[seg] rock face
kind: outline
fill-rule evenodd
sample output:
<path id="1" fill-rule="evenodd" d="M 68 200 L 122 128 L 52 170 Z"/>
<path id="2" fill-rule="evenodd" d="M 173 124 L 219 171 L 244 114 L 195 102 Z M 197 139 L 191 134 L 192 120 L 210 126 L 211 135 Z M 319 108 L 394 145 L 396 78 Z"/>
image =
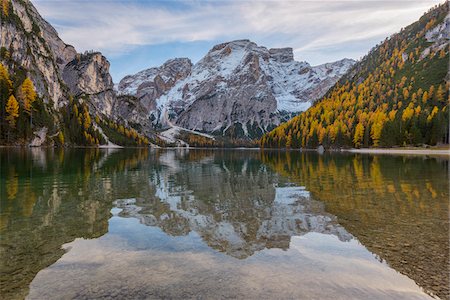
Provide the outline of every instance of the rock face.
<path id="1" fill-rule="evenodd" d="M 115 99 L 114 85 L 109 70 L 109 63 L 105 57 L 100 53 L 95 53 L 77 54 L 75 59 L 68 63 L 63 70 L 63 78 L 69 88 L 72 95 L 77 96 L 88 96 L 91 104 L 99 111 L 106 115 L 110 116 Z"/>
<path id="2" fill-rule="evenodd" d="M 183 59 L 177 59 L 169 61 L 159 68 L 148 69 L 135 75 L 125 77 L 118 86 L 119 93 L 136 96 L 141 102 L 150 115 L 155 126 L 166 127 L 174 124 L 189 129 L 223 135 L 231 131 L 240 136 L 257 137 L 281 121 L 283 115 L 304 111 L 310 106 L 312 101 L 320 97 L 353 65 L 354 61 L 347 59 L 314 67 L 305 62 L 295 62 L 292 48 L 269 49 L 259 46 L 248 40 L 238 40 L 214 46 L 205 57 L 192 67 L 189 62 L 173 64 Z M 167 69 L 167 65 L 174 66 L 166 77 L 157 75 Z"/>
<path id="3" fill-rule="evenodd" d="M 156 108 L 156 100 L 163 94 L 172 88 L 176 82 L 185 78 L 191 73 L 192 63 L 188 58 L 177 58 L 166 61 L 161 67 L 152 68 L 142 71 L 134 75 L 127 76 L 121 80 L 118 86 L 119 94 L 130 95 L 136 96 L 146 109 L 153 110 Z"/>
<path id="4" fill-rule="evenodd" d="M 30 76 L 37 90 L 38 94 L 48 102 L 52 101 L 55 107 L 61 106 L 66 97 L 61 78 L 61 72 L 65 65 L 75 57 L 76 53 L 75 49 L 71 46 L 64 43 L 58 36 L 55 30 L 43 19 L 40 16 L 32 4 L 28 1 L 11 1 L 10 4 L 17 19 L 10 14 L 11 22 L 2 22 L 0 46 L 3 47 L 9 51 L 11 59 L 22 67 L 30 71 Z"/>
<path id="5" fill-rule="evenodd" d="M 2 20 L 1 29 L 0 47 L 7 50 L 10 57 L 1 57 L 1 62 L 8 67 L 25 68 L 27 74 L 33 82 L 39 96 L 43 98 L 45 103 L 52 104 L 55 109 L 62 107 L 68 103 L 69 95 L 75 96 L 86 95 L 90 101 L 90 106 L 94 109 L 93 113 L 99 112 L 106 115 L 110 115 L 115 96 L 111 77 L 109 73 L 109 62 L 99 53 L 78 54 L 73 46 L 65 44 L 59 37 L 55 29 L 42 18 L 29 0 L 13 0 L 9 2 L 12 7 L 7 20 Z"/>
<path id="6" fill-rule="evenodd" d="M 30 144 L 31 147 L 39 147 L 43 145 L 45 143 L 48 130 L 47 127 L 44 127 L 39 130 L 35 132 L 34 133 L 35 136 L 34 137 Z"/>
<path id="7" fill-rule="evenodd" d="M 425 33 L 425 37 L 427 41 L 432 44 L 423 50 L 420 56 L 420 59 L 423 59 L 429 55 L 432 51 L 437 52 L 447 47 L 450 39 L 450 17 L 448 14 L 442 23 L 429 30 Z"/>

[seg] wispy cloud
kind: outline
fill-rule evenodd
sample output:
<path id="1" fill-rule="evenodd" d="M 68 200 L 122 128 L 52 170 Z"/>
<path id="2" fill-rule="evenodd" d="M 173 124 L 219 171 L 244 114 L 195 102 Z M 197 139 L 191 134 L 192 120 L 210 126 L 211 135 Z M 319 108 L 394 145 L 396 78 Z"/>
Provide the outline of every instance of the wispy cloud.
<path id="1" fill-rule="evenodd" d="M 136 47 L 176 42 L 185 42 L 247 38 L 269 47 L 294 47 L 297 59 L 309 59 L 316 63 L 334 60 L 343 56 L 357 58 L 367 52 L 374 43 L 381 40 L 417 19 L 428 9 L 441 1 L 420 0 L 374 1 L 369 0 L 353 1 L 349 0 L 343 1 L 330 0 L 326 1 L 251 1 L 247 0 L 211 1 L 162 1 L 113 0 L 33 0 L 40 13 L 56 27 L 64 41 L 73 44 L 79 51 L 91 49 L 99 50 L 110 56 L 122 56 Z"/>

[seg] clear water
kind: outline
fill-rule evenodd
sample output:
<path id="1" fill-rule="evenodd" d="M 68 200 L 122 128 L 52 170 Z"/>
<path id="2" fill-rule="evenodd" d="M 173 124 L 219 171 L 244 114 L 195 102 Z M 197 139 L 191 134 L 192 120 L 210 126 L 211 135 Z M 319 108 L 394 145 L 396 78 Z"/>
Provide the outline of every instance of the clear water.
<path id="1" fill-rule="evenodd" d="M 253 299 L 409 299 L 449 298 L 449 184 L 448 159 L 444 158 L 303 153 L 218 150 L 86 150 L 0 149 L 1 174 L 0 189 L 1 204 L 0 227 L 0 299 L 88 299 L 116 298 L 120 299 L 189 298 L 205 299 L 230 298 Z"/>

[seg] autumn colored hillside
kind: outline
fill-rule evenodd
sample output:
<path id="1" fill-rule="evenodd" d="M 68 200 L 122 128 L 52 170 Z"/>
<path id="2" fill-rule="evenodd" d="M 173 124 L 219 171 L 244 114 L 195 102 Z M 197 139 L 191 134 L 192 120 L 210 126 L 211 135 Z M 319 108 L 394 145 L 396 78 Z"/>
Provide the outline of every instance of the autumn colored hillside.
<path id="1" fill-rule="evenodd" d="M 448 1 L 432 9 L 421 17 L 418 21 L 401 30 L 375 47 L 360 61 L 321 99 L 307 111 L 282 124 L 261 138 L 261 147 L 314 148 L 320 145 L 327 147 L 383 147 L 448 143 L 449 139 L 449 120 L 448 101 L 449 79 L 448 73 L 449 63 L 449 32 Z"/>
<path id="2" fill-rule="evenodd" d="M 125 128 L 123 124 L 119 124 L 105 118 L 101 119 L 97 116 L 92 120 L 85 99 L 75 99 L 70 96 L 69 105 L 60 109 L 58 114 L 38 96 L 33 83 L 30 78 L 25 76 L 26 71 L 22 70 L 9 73 L 7 68 L 0 62 L 0 144 L 6 144 L 21 145 L 31 138 L 34 130 L 45 126 L 52 133 L 51 137 L 54 145 L 95 145 L 106 144 L 105 133 L 109 140 L 119 145 L 134 146 L 149 144 L 148 139 L 140 134 L 134 128 Z M 55 125 L 57 114 L 62 116 L 62 123 L 59 129 Z"/>

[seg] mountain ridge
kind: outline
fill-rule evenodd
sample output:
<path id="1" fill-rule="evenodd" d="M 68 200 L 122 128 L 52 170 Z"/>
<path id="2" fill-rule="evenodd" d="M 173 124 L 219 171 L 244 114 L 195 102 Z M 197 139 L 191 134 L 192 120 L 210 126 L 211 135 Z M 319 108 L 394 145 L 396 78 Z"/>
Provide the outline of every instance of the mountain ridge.
<path id="1" fill-rule="evenodd" d="M 313 98 L 320 96 L 353 64 L 353 60 L 347 59 L 312 67 L 308 63 L 295 61 L 292 48 L 266 48 L 248 40 L 236 40 L 215 45 L 201 60 L 191 67 L 189 74 L 178 78 L 171 88 L 156 97 L 152 97 L 153 103 L 148 111 L 152 118 L 153 126 L 165 128 L 171 122 L 188 129 L 220 135 L 226 135 L 227 129 L 237 126 L 242 133 L 238 136 L 251 137 L 259 136 L 270 128 L 283 120 L 283 115 L 304 110 L 308 107 Z M 132 78 L 136 82 L 135 86 L 146 84 L 153 85 L 155 67 L 124 77 L 118 85 L 118 92 L 141 98 L 143 94 L 139 88 L 127 89 Z M 157 69 L 164 69 L 164 65 L 172 61 L 171 59 Z M 214 115 L 208 117 L 205 108 Z M 256 134 L 249 134 L 252 129 Z"/>
<path id="2" fill-rule="evenodd" d="M 260 141 L 261 147 L 288 148 L 315 148 L 321 145 L 327 148 L 356 147 L 385 147 L 415 145 L 435 145 L 440 143 L 449 144 L 448 121 L 449 60 L 450 20 L 448 13 L 448 1 L 431 9 L 418 20 L 385 40 L 374 48 L 351 68 L 331 89 L 308 110 L 264 135 Z"/>
<path id="3" fill-rule="evenodd" d="M 2 144 L 29 145 L 37 146 L 46 145 L 89 145 L 110 144 L 110 139 L 124 144 L 144 144 L 148 140 L 123 122 L 119 123 L 112 113 L 116 97 L 112 80 L 109 70 L 109 61 L 99 52 L 78 53 L 74 47 L 61 40 L 57 32 L 39 13 L 29 0 L 2 0 L 0 14 L 1 31 L 0 42 L 0 65 L 2 73 L 0 77 L 0 140 Z"/>

